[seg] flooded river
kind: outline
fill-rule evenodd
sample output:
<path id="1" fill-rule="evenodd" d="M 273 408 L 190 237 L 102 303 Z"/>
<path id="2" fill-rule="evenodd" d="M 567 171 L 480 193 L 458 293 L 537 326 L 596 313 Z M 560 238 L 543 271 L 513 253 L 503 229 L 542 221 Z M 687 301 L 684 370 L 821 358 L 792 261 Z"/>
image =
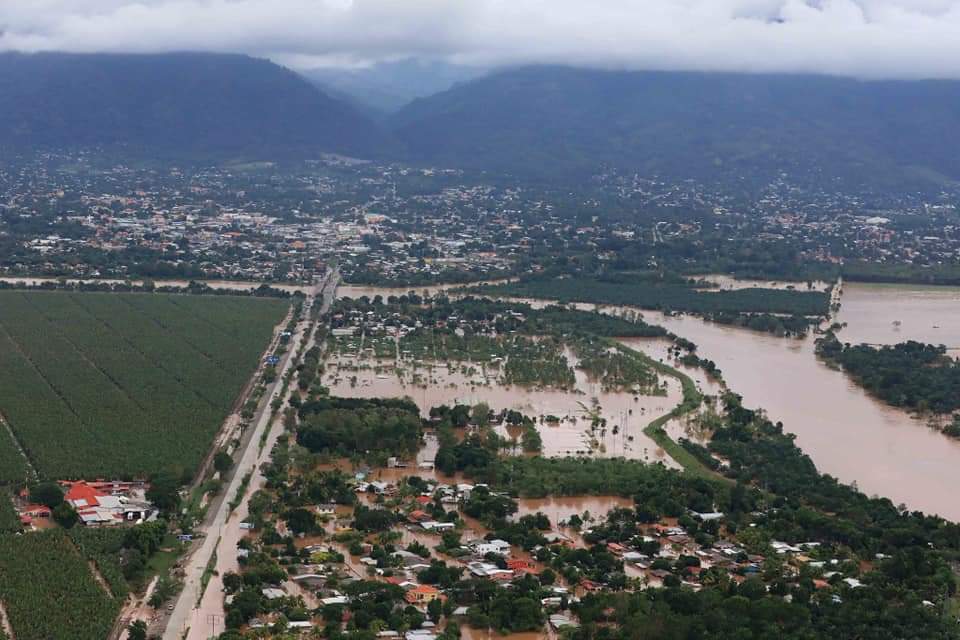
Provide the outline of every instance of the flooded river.
<path id="1" fill-rule="evenodd" d="M 819 469 L 847 483 L 856 482 L 862 491 L 887 497 L 898 503 L 956 520 L 960 519 L 960 503 L 953 494 L 960 479 L 960 444 L 928 428 L 905 412 L 889 407 L 870 397 L 844 374 L 825 365 L 815 357 L 813 337 L 801 340 L 778 338 L 770 335 L 709 323 L 694 317 L 666 317 L 656 312 L 644 312 L 645 318 L 695 342 L 701 355 L 716 362 L 730 388 L 743 396 L 746 406 L 766 408 L 770 418 L 784 423 L 786 430 L 797 435 L 797 443 L 814 461 Z"/>
<path id="2" fill-rule="evenodd" d="M 848 324 L 838 335 L 842 341 L 851 343 L 892 344 L 909 340 L 945 345 L 953 356 L 960 357 L 960 287 L 936 287 L 932 286 L 867 284 L 846 283 L 843 287 L 840 310 L 835 321 Z"/>
<path id="3" fill-rule="evenodd" d="M 730 388 L 743 396 L 747 406 L 764 408 L 772 420 L 783 422 L 787 431 L 797 435 L 797 443 L 821 469 L 846 483 L 856 483 L 863 492 L 888 497 L 894 502 L 960 521 L 960 502 L 953 493 L 960 482 L 960 442 L 945 437 L 903 411 L 881 404 L 852 382 L 843 372 L 830 368 L 815 357 L 813 339 L 785 339 L 743 329 L 710 323 L 691 316 L 667 317 L 657 312 L 643 311 L 644 318 L 696 343 L 700 355 L 716 362 Z M 892 343 L 910 339 L 942 343 L 957 349 L 960 343 L 960 288 L 844 284 L 838 321 L 848 323 L 839 336 L 848 342 Z M 657 358 L 666 358 L 666 342 L 631 340 L 625 342 Z M 419 401 L 462 396 L 464 391 L 429 390 L 409 393 Z M 716 393 L 719 387 L 699 373 L 694 378 L 706 393 Z M 497 407 L 505 393 L 493 387 L 481 397 Z M 901 321 L 897 331 L 892 322 Z M 604 312 L 619 313 L 607 307 Z"/>
<path id="4" fill-rule="evenodd" d="M 819 469 L 846 483 L 854 483 L 867 494 L 887 497 L 896 503 L 960 521 L 960 503 L 953 491 L 960 481 L 960 443 L 932 430 L 921 420 L 872 398 L 843 373 L 820 362 L 814 353 L 814 336 L 803 339 L 787 339 L 745 329 L 707 322 L 694 316 L 668 317 L 659 312 L 642 311 L 642 317 L 698 344 L 698 355 L 715 361 L 730 389 L 743 396 L 746 406 L 764 408 L 772 420 L 784 422 L 785 430 L 797 435 L 797 444 L 811 457 Z M 872 286 L 844 284 L 841 320 L 850 323 L 841 333 L 841 339 L 868 335 L 869 327 L 892 322 L 896 317 L 916 319 L 908 325 L 905 320 L 898 338 L 887 342 L 930 339 L 921 317 L 931 326 L 949 327 L 944 336 L 960 330 L 960 323 L 950 319 L 960 316 L 960 302 L 956 298 L 957 289 L 931 290 L 921 287 L 891 288 L 884 303 L 874 303 L 869 294 Z M 667 345 L 662 341 L 620 340 L 655 357 L 664 357 Z M 716 385 L 699 375 L 694 377 L 706 393 L 716 392 Z M 577 305 L 621 316 L 623 308 Z M 685 425 L 671 424 L 666 428 L 673 437 L 684 434 Z M 517 301 L 542 306 L 553 302 L 523 299 Z"/>

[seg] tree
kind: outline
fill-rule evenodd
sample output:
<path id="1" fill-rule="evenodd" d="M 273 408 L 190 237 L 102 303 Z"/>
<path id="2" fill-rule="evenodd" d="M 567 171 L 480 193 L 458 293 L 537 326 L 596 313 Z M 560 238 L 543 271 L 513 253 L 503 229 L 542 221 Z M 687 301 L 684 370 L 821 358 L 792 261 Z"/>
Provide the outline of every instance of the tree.
<path id="1" fill-rule="evenodd" d="M 230 455 L 223 451 L 218 451 L 215 456 L 213 463 L 216 471 L 223 475 L 233 466 L 233 460 Z"/>
<path id="2" fill-rule="evenodd" d="M 167 529 L 164 521 L 156 521 L 142 524 L 128 529 L 124 538 L 124 547 L 132 548 L 138 550 L 145 556 L 150 556 L 160 548 Z"/>
<path id="3" fill-rule="evenodd" d="M 59 525 L 65 529 L 71 529 L 79 520 L 79 516 L 70 504 L 66 502 L 62 502 L 54 508 L 52 514 L 54 519 Z"/>
<path id="4" fill-rule="evenodd" d="M 243 579 L 239 574 L 232 572 L 228 572 L 224 574 L 222 579 L 225 591 L 228 593 L 234 593 L 240 590 L 243 585 Z"/>
<path id="5" fill-rule="evenodd" d="M 30 500 L 34 503 L 44 505 L 52 509 L 60 505 L 64 500 L 64 493 L 60 487 L 54 482 L 44 482 L 38 484 L 31 488 L 30 493 Z"/>
<path id="6" fill-rule="evenodd" d="M 362 505 L 358 505 L 355 509 L 354 514 L 354 527 L 360 531 L 366 532 L 387 531 L 397 520 L 396 515 L 392 512 L 382 509 L 371 509 Z"/>
<path id="7" fill-rule="evenodd" d="M 128 625 L 128 640 L 147 640 L 147 632 L 148 628 L 146 623 L 142 620 L 137 620 Z"/>
<path id="8" fill-rule="evenodd" d="M 473 406 L 471 412 L 471 421 L 480 428 L 483 429 L 489 425 L 490 417 L 490 408 L 488 404 L 484 402 L 479 402 Z"/>
<path id="9" fill-rule="evenodd" d="M 159 579 L 155 588 L 148 602 L 149 606 L 156 608 L 160 607 L 174 596 L 179 590 L 181 586 L 171 575 L 164 575 Z"/>
<path id="10" fill-rule="evenodd" d="M 290 530 L 296 534 L 305 534 L 310 533 L 317 527 L 316 516 L 310 511 L 303 508 L 297 508 L 286 512 L 283 516 L 287 523 Z"/>
<path id="11" fill-rule="evenodd" d="M 442 603 L 440 599 L 434 599 L 429 602 L 427 607 L 427 611 L 429 616 L 431 620 L 435 622 L 439 621 L 442 614 Z"/>
<path id="12" fill-rule="evenodd" d="M 443 548 L 448 550 L 458 548 L 461 544 L 461 533 L 455 530 L 446 530 L 441 535 L 442 544 Z"/>
<path id="13" fill-rule="evenodd" d="M 150 486 L 146 493 L 146 498 L 161 510 L 170 513 L 176 512 L 180 504 L 179 484 L 176 477 L 172 474 L 167 472 L 161 472 L 154 475 L 151 479 Z"/>
<path id="14" fill-rule="evenodd" d="M 244 624 L 259 612 L 262 604 L 262 598 L 259 592 L 253 589 L 248 588 L 237 594 L 228 612 L 228 617 L 227 626 L 232 628 Z"/>

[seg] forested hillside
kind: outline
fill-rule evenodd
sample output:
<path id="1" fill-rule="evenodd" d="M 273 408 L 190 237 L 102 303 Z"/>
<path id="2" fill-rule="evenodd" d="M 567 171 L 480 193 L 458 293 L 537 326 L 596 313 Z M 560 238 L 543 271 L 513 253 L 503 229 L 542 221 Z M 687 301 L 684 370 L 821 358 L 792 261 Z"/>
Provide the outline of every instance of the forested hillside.
<path id="1" fill-rule="evenodd" d="M 823 187 L 906 184 L 935 184 L 960 179 L 960 159 L 951 149 L 960 127 L 960 82 L 914 81 L 865 82 L 851 79 L 807 76 L 603 71 L 553 67 L 527 67 L 497 73 L 414 102 L 393 117 L 390 124 L 415 158 L 430 162 L 548 176 L 588 173 L 609 166 L 680 178 L 719 179 L 741 183 L 761 182 L 786 171 L 793 180 L 807 180 Z"/>
<path id="2" fill-rule="evenodd" d="M 328 96 L 295 73 L 270 62 L 245 56 L 192 53 L 148 55 L 118 55 L 32 54 L 0 53 L 0 149 L 81 148 L 98 147 L 152 159 L 174 156 L 191 159 L 235 155 L 272 159 L 293 156 L 314 157 L 325 151 L 364 156 L 389 148 L 384 132 L 352 107 Z"/>

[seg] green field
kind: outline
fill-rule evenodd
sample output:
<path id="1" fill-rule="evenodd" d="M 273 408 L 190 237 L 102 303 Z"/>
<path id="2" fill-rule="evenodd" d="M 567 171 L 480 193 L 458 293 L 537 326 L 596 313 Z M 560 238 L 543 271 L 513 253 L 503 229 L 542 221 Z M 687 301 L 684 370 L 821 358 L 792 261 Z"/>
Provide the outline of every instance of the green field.
<path id="1" fill-rule="evenodd" d="M 7 427 L 0 421 L 0 484 L 18 482 L 22 482 L 28 477 L 28 467 L 27 462 L 17 448 Z"/>
<path id="2" fill-rule="evenodd" d="M 12 496 L 5 490 L 0 488 L 0 535 L 5 533 L 16 532 L 20 530 L 19 518 L 14 508 L 12 501 Z"/>
<path id="3" fill-rule="evenodd" d="M 121 600 L 111 596 L 97 583 L 87 563 L 64 533 L 58 530 L 20 536 L 0 534 L 0 599 L 3 603 L 17 640 L 47 640 L 58 638 L 77 640 L 102 640 L 107 637 L 120 608 Z"/>
<path id="4" fill-rule="evenodd" d="M 271 338 L 273 328 L 283 319 L 288 303 L 279 300 L 242 297 L 139 294 L 0 291 L 0 410 L 39 476 L 51 478 L 142 476 L 159 470 L 192 471 L 199 463 Z M 16 459 L 17 454 L 9 437 L 0 432 L 0 463 Z M 22 479 L 24 470 L 12 463 L 0 473 L 0 482 Z"/>

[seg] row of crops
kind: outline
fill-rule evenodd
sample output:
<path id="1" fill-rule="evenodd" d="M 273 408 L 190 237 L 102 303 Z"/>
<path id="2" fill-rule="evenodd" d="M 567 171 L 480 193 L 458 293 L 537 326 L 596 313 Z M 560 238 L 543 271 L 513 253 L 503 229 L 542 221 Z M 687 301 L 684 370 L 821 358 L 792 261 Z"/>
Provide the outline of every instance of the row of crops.
<path id="1" fill-rule="evenodd" d="M 107 637 L 121 606 L 121 600 L 111 596 L 98 584 L 85 560 L 61 530 L 52 530 L 23 536 L 0 533 L 0 597 L 17 640 L 46 640 L 57 638 L 76 640 L 102 640 Z"/>
<path id="2" fill-rule="evenodd" d="M 192 470 L 208 450 L 211 439 L 255 367 L 275 327 L 283 318 L 287 304 L 273 299 L 142 294 L 37 292 L 1 291 L 0 296 L 0 410 L 40 476 L 54 478 L 83 477 L 124 477 L 148 474 L 161 469 Z M 0 462 L 10 457 L 11 443 L 0 440 Z M 7 475 L 22 478 L 22 471 L 13 467 Z M 0 476 L 0 482 L 17 479 Z"/>
<path id="3" fill-rule="evenodd" d="M 121 599 L 127 596 L 129 588 L 121 566 L 121 557 L 124 542 L 130 529 L 117 527 L 111 528 L 100 528 L 74 527 L 68 533 L 71 540 L 83 556 L 94 563 L 100 575 L 109 586 L 112 594 L 116 597 Z"/>
<path id="4" fill-rule="evenodd" d="M 28 476 L 28 465 L 26 460 L 17 448 L 10 432 L 0 417 L 0 484 L 23 482 Z"/>
<path id="5" fill-rule="evenodd" d="M 7 533 L 16 532 L 20 530 L 19 518 L 14 508 L 11 495 L 5 489 L 0 489 L 0 535 Z"/>

